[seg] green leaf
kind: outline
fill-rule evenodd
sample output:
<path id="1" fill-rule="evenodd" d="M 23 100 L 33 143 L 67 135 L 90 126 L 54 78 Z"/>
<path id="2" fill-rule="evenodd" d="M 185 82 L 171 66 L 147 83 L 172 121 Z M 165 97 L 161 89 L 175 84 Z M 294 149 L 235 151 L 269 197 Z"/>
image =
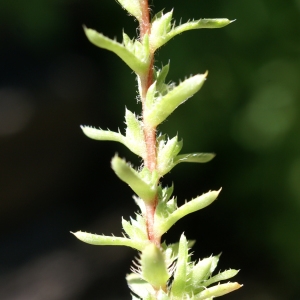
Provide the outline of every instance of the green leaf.
<path id="1" fill-rule="evenodd" d="M 115 132 L 107 130 L 98 129 L 87 126 L 80 126 L 86 136 L 90 138 L 95 140 L 99 140 L 104 141 L 104 140 L 108 141 L 112 141 L 119 142 L 123 144 L 126 144 L 126 138 L 120 133 Z"/>
<path id="2" fill-rule="evenodd" d="M 155 75 L 157 83 L 156 82 L 156 87 L 157 91 L 163 95 L 164 95 L 166 91 L 166 87 L 167 85 L 165 84 L 166 76 L 168 75 L 169 69 L 169 64 L 168 64 L 164 66 L 163 67 L 161 70 L 157 71 Z"/>
<path id="3" fill-rule="evenodd" d="M 207 281 L 203 282 L 203 286 L 206 287 L 214 283 L 225 280 L 229 279 L 235 276 L 239 271 L 239 270 L 230 269 L 225 271 L 224 271 L 208 279 Z"/>
<path id="4" fill-rule="evenodd" d="M 166 95 L 157 97 L 154 103 L 150 109 L 146 111 L 145 116 L 145 122 L 153 127 L 155 127 L 164 121 L 179 105 L 183 103 L 194 94 L 199 91 L 203 84 L 206 78 L 207 74 L 206 73 L 201 75 L 196 75 L 192 77 L 187 79 L 181 83 L 176 87 L 167 93 Z"/>
<path id="5" fill-rule="evenodd" d="M 188 243 L 184 234 L 182 234 L 179 242 L 178 259 L 177 257 L 176 269 L 174 275 L 174 279 L 172 283 L 171 292 L 171 299 L 180 299 L 184 299 L 184 294 L 187 282 L 187 276 L 188 254 Z"/>
<path id="6" fill-rule="evenodd" d="M 126 276 L 126 278 L 129 288 L 137 295 L 143 299 L 147 299 L 151 294 L 155 294 L 155 291 L 151 284 L 150 284 L 143 279 L 142 280 L 141 275 L 135 273 L 131 273 Z"/>
<path id="7" fill-rule="evenodd" d="M 175 157 L 169 157 L 169 159 L 164 159 L 158 160 L 158 166 L 159 174 L 162 176 L 169 172 L 172 169 L 178 164 L 184 162 L 204 163 L 208 162 L 214 158 L 216 154 L 210 153 L 191 153 L 189 154 L 185 154 L 179 155 Z"/>
<path id="8" fill-rule="evenodd" d="M 166 232 L 179 220 L 188 214 L 199 210 L 209 205 L 214 201 L 215 201 L 220 191 L 221 190 L 217 191 L 211 191 L 200 196 L 188 202 L 181 206 L 167 217 L 166 218 L 162 216 L 157 213 L 155 215 L 155 230 L 159 235 L 163 235 Z"/>
<path id="9" fill-rule="evenodd" d="M 161 220 L 166 219 L 177 209 L 178 209 L 177 205 L 177 201 L 176 197 L 172 197 L 169 201 L 165 202 L 159 202 L 156 208 L 155 215 L 156 213 L 157 219 Z"/>
<path id="10" fill-rule="evenodd" d="M 152 243 L 146 246 L 142 252 L 140 261 L 141 265 L 141 272 L 143 279 L 152 285 L 156 290 L 161 289 L 165 289 L 168 280 L 170 276 L 168 269 L 165 263 L 164 255 L 162 252 L 155 244 Z"/>
<path id="11" fill-rule="evenodd" d="M 141 178 L 140 174 L 136 171 L 129 165 L 123 160 L 117 156 L 115 156 L 112 160 L 111 164 L 113 169 L 117 175 L 120 179 L 128 184 L 137 195 L 145 201 L 145 202 L 150 203 L 155 200 L 154 199 L 156 194 L 157 187 L 156 189 L 156 182 L 146 182 Z"/>
<path id="12" fill-rule="evenodd" d="M 129 149 L 134 153 L 139 155 L 140 157 L 145 158 L 146 152 L 146 147 L 142 125 L 142 124 L 136 117 L 132 112 L 126 109 L 125 117 L 127 126 L 126 133 L 126 144 Z"/>
<path id="13" fill-rule="evenodd" d="M 161 201 L 166 202 L 169 200 L 173 192 L 174 188 L 173 183 L 172 186 L 161 189 L 160 190 L 161 195 L 160 197 Z"/>
<path id="14" fill-rule="evenodd" d="M 159 300 L 171 300 L 171 299 L 164 291 L 160 290 L 159 291 L 157 294 L 157 295 L 156 299 Z"/>
<path id="15" fill-rule="evenodd" d="M 139 240 L 144 241 L 148 240 L 147 230 L 146 228 L 145 219 L 138 216 L 137 215 L 137 220 L 135 220 L 131 218 L 131 223 L 122 218 L 122 225 L 123 229 L 130 238 L 134 240 Z"/>
<path id="16" fill-rule="evenodd" d="M 196 300 L 207 300 L 208 298 L 212 298 L 222 296 L 240 288 L 243 285 L 241 285 L 236 282 L 231 283 L 229 282 L 230 283 L 221 284 L 208 288 L 199 293 L 200 294 L 195 295 L 193 299 Z"/>
<path id="17" fill-rule="evenodd" d="M 170 198 L 172 194 L 173 190 L 173 186 L 170 186 L 172 187 L 162 189 L 161 186 L 159 186 L 158 191 L 158 204 L 156 208 L 156 214 L 159 215 L 160 218 L 165 218 L 167 217 L 177 209 L 177 202 L 175 197 L 174 196 L 171 200 Z"/>
<path id="18" fill-rule="evenodd" d="M 212 261 L 210 271 L 211 275 L 212 274 L 216 268 L 218 264 L 220 256 L 221 256 L 221 252 L 219 255 L 213 256 L 212 257 Z"/>
<path id="19" fill-rule="evenodd" d="M 166 43 L 171 39 L 177 35 L 189 30 L 200 29 L 208 28 L 209 29 L 220 28 L 234 22 L 224 18 L 219 18 L 221 19 L 201 19 L 197 21 L 190 21 L 186 23 L 180 25 L 176 27 L 175 26 L 164 35 L 159 38 L 156 39 L 155 48 L 156 49 L 160 47 Z M 151 38 L 154 40 L 154 37 Z"/>
<path id="20" fill-rule="evenodd" d="M 134 50 L 134 44 L 133 42 L 127 34 L 123 31 L 123 43 L 126 48 L 131 52 L 135 51 Z"/>
<path id="21" fill-rule="evenodd" d="M 128 117 L 128 122 L 129 126 L 127 128 L 126 133 L 126 137 L 119 132 L 115 132 L 107 130 L 97 129 L 87 126 L 80 126 L 86 136 L 92 139 L 102 141 L 113 141 L 122 143 L 125 146 L 131 151 L 137 155 L 141 157 L 145 156 L 145 146 L 143 134 L 140 130 L 141 130 L 141 125 L 138 120 L 134 120 L 134 116 L 132 113 L 132 116 Z"/>
<path id="22" fill-rule="evenodd" d="M 102 235 L 98 235 L 79 231 L 75 233 L 72 232 L 78 239 L 86 243 L 93 245 L 99 245 L 106 246 L 104 245 L 119 246 L 126 246 L 142 251 L 149 242 L 150 241 L 146 241 L 134 240 L 122 237 L 106 236 Z"/>
<path id="23" fill-rule="evenodd" d="M 94 30 L 84 27 L 85 33 L 90 42 L 99 47 L 113 52 L 121 58 L 135 73 L 140 74 L 145 73 L 148 67 L 149 61 L 143 61 L 138 57 L 142 57 L 141 52 L 137 55 L 128 49 L 122 44 L 108 38 Z"/>
<path id="24" fill-rule="evenodd" d="M 215 154 L 213 153 L 189 153 L 191 154 L 186 154 L 178 155 L 174 160 L 174 165 L 175 165 L 182 162 L 190 162 L 201 163 L 205 163 L 211 161 L 215 156 Z"/>
<path id="25" fill-rule="evenodd" d="M 139 0 L 117 0 L 122 6 L 122 7 L 126 10 L 138 20 L 139 22 L 142 21 L 142 12 L 141 1 Z"/>
<path id="26" fill-rule="evenodd" d="M 152 22 L 151 33 L 149 38 L 150 40 L 150 46 L 153 52 L 163 44 L 164 44 L 164 41 L 165 37 L 170 30 L 171 28 L 171 22 L 173 11 L 164 14 L 161 12 L 155 16 L 155 17 Z"/>
<path id="27" fill-rule="evenodd" d="M 192 271 L 191 282 L 193 289 L 197 289 L 198 288 L 203 287 L 203 281 L 207 279 L 211 274 L 212 257 L 208 257 L 201 260 L 195 265 Z"/>
<path id="28" fill-rule="evenodd" d="M 157 95 L 156 85 L 156 81 L 154 81 L 150 86 L 147 91 L 146 96 L 145 102 L 145 106 L 147 109 L 147 110 L 151 108 L 154 104 L 156 93 Z"/>
<path id="29" fill-rule="evenodd" d="M 165 141 L 160 141 L 157 153 L 157 167 L 158 173 L 162 176 L 169 172 L 169 171 L 172 167 L 174 165 L 173 161 L 176 156 L 180 151 L 182 147 L 183 143 L 182 141 L 178 141 L 178 137 L 176 135 L 175 137 L 169 140 L 165 143 Z"/>

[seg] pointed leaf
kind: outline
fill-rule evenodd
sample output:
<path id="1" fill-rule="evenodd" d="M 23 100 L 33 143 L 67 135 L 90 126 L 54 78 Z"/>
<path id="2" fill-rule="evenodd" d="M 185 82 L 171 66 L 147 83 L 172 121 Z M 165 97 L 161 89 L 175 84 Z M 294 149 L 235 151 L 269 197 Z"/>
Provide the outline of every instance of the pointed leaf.
<path id="1" fill-rule="evenodd" d="M 152 22 L 151 32 L 150 37 L 150 46 L 153 52 L 154 51 L 161 45 L 165 43 L 164 42 L 165 37 L 170 30 L 171 26 L 171 22 L 173 11 L 163 14 L 162 12 L 158 15 L 156 17 Z"/>
<path id="2" fill-rule="evenodd" d="M 192 153 L 188 154 L 185 154 L 179 155 L 174 159 L 174 163 L 175 165 L 182 162 L 187 162 L 204 163 L 208 162 L 211 160 L 215 157 L 215 154 L 213 153 Z"/>
<path id="3" fill-rule="evenodd" d="M 129 224 L 131 223 L 122 218 L 122 225 L 123 229 L 126 233 L 131 239 L 136 240 L 146 241 L 148 238 L 145 224 L 143 224 L 137 223 L 139 222 L 132 219 L 131 219 L 133 224 Z M 132 225 L 134 224 L 135 226 Z M 144 219 L 143 222 L 144 223 Z"/>
<path id="4" fill-rule="evenodd" d="M 123 31 L 123 43 L 126 49 L 127 49 L 131 52 L 134 53 L 134 41 L 132 41 L 128 35 Z"/>
<path id="5" fill-rule="evenodd" d="M 230 269 L 225 271 L 224 271 L 210 278 L 202 284 L 206 287 L 214 283 L 225 280 L 229 279 L 235 276 L 239 271 L 239 270 Z"/>
<path id="6" fill-rule="evenodd" d="M 201 88 L 206 78 L 207 74 L 206 73 L 201 75 L 196 75 L 192 77 L 187 79 L 180 84 L 165 95 L 157 98 L 154 104 L 150 110 L 145 114 L 145 123 L 155 127 L 164 121 L 179 105 L 183 103 L 194 94 Z"/>
<path id="7" fill-rule="evenodd" d="M 142 19 L 142 12 L 141 1 L 139 0 L 117 0 L 122 6 L 123 8 L 129 12 L 129 14 L 133 15 L 139 21 L 143 20 Z"/>
<path id="8" fill-rule="evenodd" d="M 141 142 L 141 139 L 136 136 L 136 138 L 132 137 L 132 135 L 138 133 L 136 132 L 131 132 L 128 137 L 123 136 L 121 133 L 119 133 L 107 130 L 98 129 L 87 126 L 81 126 L 81 128 L 86 136 L 92 139 L 102 141 L 113 141 L 122 143 L 125 146 L 131 151 L 137 155 L 141 157 L 143 157 L 144 153 L 145 153 L 144 148 L 144 144 L 143 139 Z"/>
<path id="9" fill-rule="evenodd" d="M 154 288 L 147 282 L 143 279 L 142 279 L 140 275 L 135 273 L 131 273 L 126 276 L 126 278 L 129 288 L 137 295 L 143 299 L 147 299 L 148 296 L 155 293 L 155 292 Z"/>
<path id="10" fill-rule="evenodd" d="M 162 235 L 172 227 L 178 220 L 191 213 L 199 210 L 209 205 L 214 201 L 215 201 L 220 191 L 221 190 L 217 191 L 211 191 L 200 196 L 188 202 L 181 206 L 166 218 L 159 217 L 161 216 L 157 214 L 156 213 L 155 218 L 156 222 L 155 223 L 155 230 L 161 235 Z"/>
<path id="11" fill-rule="evenodd" d="M 209 298 L 212 297 L 212 298 L 222 296 L 240 288 L 243 285 L 241 285 L 236 282 L 231 283 L 229 282 L 230 283 L 221 284 L 214 286 L 204 290 L 198 294 L 194 296 L 193 300 L 204 300 Z"/>
<path id="12" fill-rule="evenodd" d="M 153 107 L 155 99 L 155 96 L 157 92 L 156 87 L 156 81 L 154 81 L 150 86 L 148 89 L 146 94 L 145 105 L 147 109 L 147 110 L 152 108 L 150 107 Z"/>
<path id="13" fill-rule="evenodd" d="M 137 154 L 144 159 L 146 151 L 146 148 L 143 131 L 141 122 L 140 122 L 132 112 L 126 109 L 125 117 L 127 126 L 126 133 L 126 143 L 128 147 L 133 153 Z"/>
<path id="14" fill-rule="evenodd" d="M 114 141 L 126 144 L 126 138 L 120 133 L 115 132 L 107 130 L 98 129 L 87 126 L 81 126 L 81 128 L 86 136 L 92 139 L 96 140 L 100 140 L 105 141 L 103 140 L 110 141 Z"/>
<path id="15" fill-rule="evenodd" d="M 221 252 L 219 255 L 213 256 L 212 257 L 212 261 L 210 271 L 211 275 L 213 273 L 217 266 L 221 255 Z"/>
<path id="16" fill-rule="evenodd" d="M 189 30 L 200 29 L 207 28 L 211 29 L 216 28 L 220 28 L 225 26 L 233 22 L 227 19 L 221 18 L 219 19 L 201 19 L 197 21 L 191 21 L 180 25 L 170 30 L 164 37 L 164 39 L 159 39 L 160 43 L 156 43 L 156 48 L 160 47 L 166 43 L 171 39 L 177 35 Z"/>
<path id="17" fill-rule="evenodd" d="M 184 294 L 186 285 L 187 283 L 187 276 L 188 254 L 188 243 L 184 234 L 182 234 L 179 243 L 178 257 L 176 265 L 176 269 L 174 274 L 174 278 L 171 289 L 171 298 L 178 299 L 183 299 Z"/>
<path id="18" fill-rule="evenodd" d="M 158 205 L 157 205 L 155 213 L 156 217 L 157 220 L 161 220 L 166 219 L 177 209 L 178 209 L 177 205 L 177 201 L 176 197 L 172 197 L 169 201 L 165 202 L 163 201 L 159 201 Z"/>
<path id="19" fill-rule="evenodd" d="M 142 251 L 147 244 L 149 243 L 148 241 L 144 241 L 132 240 L 127 238 L 121 237 L 108 236 L 92 234 L 84 232 L 79 231 L 75 233 L 72 232 L 78 239 L 86 243 L 94 245 L 99 245 L 106 246 L 104 245 L 121 246 L 126 246 Z"/>
<path id="20" fill-rule="evenodd" d="M 128 184 L 137 195 L 145 201 L 145 202 L 150 203 L 154 200 L 156 192 L 156 185 L 152 183 L 148 183 L 143 180 L 137 171 L 136 171 L 129 165 L 123 160 L 117 156 L 115 156 L 112 160 L 111 164 L 113 169 L 117 175 L 120 179 Z"/>
<path id="21" fill-rule="evenodd" d="M 187 154 L 177 155 L 174 159 L 167 161 L 163 161 L 164 165 L 164 169 L 160 168 L 163 170 L 158 169 L 161 175 L 162 176 L 169 172 L 178 164 L 184 162 L 203 163 L 209 162 L 211 160 L 215 157 L 215 154 L 211 153 L 191 153 Z M 158 168 L 160 167 L 158 163 Z"/>
<path id="22" fill-rule="evenodd" d="M 132 226 L 129 222 L 122 218 L 122 225 L 123 229 L 128 236 L 129 238 L 133 239 L 135 236 L 134 228 Z"/>
<path id="23" fill-rule="evenodd" d="M 176 156 L 180 151 L 182 147 L 183 143 L 182 141 L 178 141 L 178 137 L 176 136 L 170 140 L 164 145 L 163 146 L 158 148 L 157 159 L 157 168 L 160 175 L 161 176 L 162 176 L 169 172 L 173 165 L 173 161 Z"/>
<path id="24" fill-rule="evenodd" d="M 142 61 L 133 53 L 122 44 L 108 38 L 94 30 L 84 27 L 84 30 L 86 35 L 90 42 L 99 47 L 113 52 L 121 58 L 134 72 L 138 74 L 142 74 L 146 71 L 148 66 L 148 62 Z"/>
<path id="25" fill-rule="evenodd" d="M 163 67 L 163 68 L 157 72 L 156 78 L 157 84 L 156 82 L 157 91 L 163 94 L 164 92 L 163 86 L 165 86 L 165 81 L 169 71 L 169 64 L 168 64 L 164 66 Z"/>
<path id="26" fill-rule="evenodd" d="M 170 275 L 166 266 L 164 256 L 162 252 L 156 245 L 151 243 L 143 249 L 141 256 L 141 273 L 143 278 L 148 282 L 157 290 L 161 288 L 164 289 L 166 288 L 166 285 Z"/>
<path id="27" fill-rule="evenodd" d="M 194 290 L 195 289 L 196 289 L 203 286 L 203 281 L 207 279 L 211 274 L 211 271 L 212 257 L 208 257 L 201 260 L 194 266 L 192 275 L 191 284 Z"/>

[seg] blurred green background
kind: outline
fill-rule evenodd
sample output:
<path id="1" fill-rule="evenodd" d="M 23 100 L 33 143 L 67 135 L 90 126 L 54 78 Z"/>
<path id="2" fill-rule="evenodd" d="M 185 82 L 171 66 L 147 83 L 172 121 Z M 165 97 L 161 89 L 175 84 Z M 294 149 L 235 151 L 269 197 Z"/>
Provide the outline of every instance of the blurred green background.
<path id="1" fill-rule="evenodd" d="M 110 168 L 110 160 L 115 152 L 138 165 L 140 161 L 131 154 L 122 145 L 92 141 L 85 137 L 79 128 L 81 124 L 115 130 L 124 128 L 124 107 L 139 113 L 134 75 L 123 62 L 111 53 L 97 48 L 88 42 L 82 30 L 84 24 L 120 41 L 123 29 L 132 37 L 136 35 L 137 23 L 120 8 L 116 1 L 108 0 L 20 0 L 10 1 L 0 0 L 0 257 L 0 300 L 64 300 L 131 299 L 124 278 L 136 253 L 132 249 L 88 246 L 76 240 L 69 232 L 80 230 L 99 233 L 121 235 L 121 216 L 127 218 L 136 210 L 130 189 L 117 179 Z M 300 0 L 200 0 L 175 1 L 161 0 L 150 4 L 153 11 L 174 9 L 174 18 L 184 22 L 188 19 L 226 17 L 237 21 L 222 29 L 193 31 L 180 35 L 159 50 L 156 63 L 158 67 L 171 61 L 171 67 L 168 79 L 177 82 L 192 74 L 209 71 L 208 79 L 201 91 L 176 111 L 159 129 L 173 137 L 177 132 L 184 141 L 183 152 L 216 152 L 216 158 L 208 164 L 181 164 L 164 178 L 166 184 L 174 183 L 179 204 L 208 190 L 223 188 L 219 200 L 203 211 L 192 214 L 176 224 L 165 237 L 168 242 L 175 242 L 184 230 L 188 238 L 197 240 L 194 250 L 194 259 L 222 252 L 220 267 L 242 269 L 235 280 L 245 284 L 242 289 L 222 298 L 245 300 L 300 300 L 300 13 Z"/>

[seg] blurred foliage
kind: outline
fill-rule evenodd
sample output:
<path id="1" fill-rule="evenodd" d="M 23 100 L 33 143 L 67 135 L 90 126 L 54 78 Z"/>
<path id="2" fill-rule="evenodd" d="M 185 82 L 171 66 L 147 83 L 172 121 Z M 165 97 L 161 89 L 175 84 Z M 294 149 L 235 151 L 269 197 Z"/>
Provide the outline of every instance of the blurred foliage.
<path id="1" fill-rule="evenodd" d="M 211 189 L 223 187 L 220 198 L 213 207 L 191 217 L 189 223 L 177 224 L 178 232 L 170 231 L 170 239 L 185 229 L 188 237 L 197 239 L 196 253 L 203 256 L 222 251 L 224 268 L 230 266 L 242 269 L 238 281 L 247 283 L 237 299 L 298 299 L 300 271 L 300 78 L 300 0 L 243 0 L 177 1 L 161 0 L 154 2 L 154 11 L 173 9 L 176 21 L 202 17 L 224 17 L 237 20 L 225 29 L 215 30 L 192 31 L 176 38 L 160 50 L 157 57 L 157 65 L 171 61 L 169 79 L 177 82 L 187 76 L 208 70 L 208 79 L 201 91 L 173 114 L 162 126 L 162 130 L 173 136 L 178 132 L 184 140 L 184 152 L 194 151 L 215 152 L 217 156 L 214 161 L 204 166 L 195 165 L 179 166 L 165 178 L 166 182 L 173 182 L 180 202 Z M 44 0 L 12 1 L 1 0 L 0 5 L 0 146 L 1 156 L 0 185 L 0 214 L 4 243 L 2 252 L 11 263 L 2 268 L 4 273 L 16 264 L 16 255 L 24 255 L 22 263 L 32 255 L 20 251 L 27 242 L 22 239 L 17 242 L 20 252 L 11 252 L 9 235 L 13 235 L 27 224 L 42 222 L 40 217 L 57 207 L 62 213 L 52 235 L 61 238 L 62 233 L 102 216 L 104 210 L 110 211 L 121 202 L 120 206 L 134 208 L 129 191 L 110 173 L 109 160 L 115 152 L 128 156 L 127 150 L 116 144 L 104 144 L 86 140 L 79 130 L 79 124 L 93 125 L 114 130 L 123 128 L 124 105 L 138 112 L 135 89 L 135 78 L 128 68 L 111 53 L 100 50 L 88 43 L 81 28 L 84 24 L 120 41 L 123 27 L 132 36 L 136 34 L 136 23 L 122 11 L 115 1 Z M 42 251 L 34 242 L 28 253 Z M 215 239 L 209 240 L 208 225 L 215 235 Z M 189 179 L 184 175 L 186 168 L 194 174 Z M 261 294 L 254 294 L 253 289 L 263 286 Z M 59 245 L 61 240 L 53 236 L 50 240 Z M 112 199 L 106 204 L 100 199 L 104 196 Z M 40 243 L 44 243 L 43 234 L 39 234 Z M 49 219 L 48 229 L 53 225 Z"/>

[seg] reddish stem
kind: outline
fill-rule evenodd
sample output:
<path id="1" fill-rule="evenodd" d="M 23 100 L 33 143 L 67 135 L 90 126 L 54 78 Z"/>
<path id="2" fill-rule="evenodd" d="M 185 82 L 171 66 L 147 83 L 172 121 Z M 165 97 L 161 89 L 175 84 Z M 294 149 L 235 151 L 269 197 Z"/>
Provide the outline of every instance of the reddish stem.
<path id="1" fill-rule="evenodd" d="M 142 40 L 143 36 L 147 33 L 150 33 L 151 26 L 150 22 L 149 11 L 148 0 L 140 0 L 141 5 L 142 15 L 141 21 L 139 25 L 140 25 L 140 36 Z"/>
<path id="2" fill-rule="evenodd" d="M 152 172 L 156 170 L 156 127 L 153 127 L 147 124 L 144 117 L 145 111 L 145 105 L 144 105 L 147 92 L 149 88 L 153 82 L 153 69 L 154 53 L 151 52 L 149 59 L 150 60 L 149 67 L 147 71 L 143 76 L 140 76 L 142 109 L 143 111 L 144 134 L 146 146 L 146 156 L 144 162 L 145 166 Z M 158 200 L 156 195 L 153 200 L 150 204 L 146 204 L 146 222 L 149 240 L 156 244 L 158 246 L 160 246 L 160 236 L 156 236 L 154 229 L 154 220 L 155 212 Z M 142 18 L 140 22 L 140 36 L 141 42 L 145 34 L 150 34 L 151 30 L 149 11 L 148 0 L 140 0 L 142 11 Z"/>

